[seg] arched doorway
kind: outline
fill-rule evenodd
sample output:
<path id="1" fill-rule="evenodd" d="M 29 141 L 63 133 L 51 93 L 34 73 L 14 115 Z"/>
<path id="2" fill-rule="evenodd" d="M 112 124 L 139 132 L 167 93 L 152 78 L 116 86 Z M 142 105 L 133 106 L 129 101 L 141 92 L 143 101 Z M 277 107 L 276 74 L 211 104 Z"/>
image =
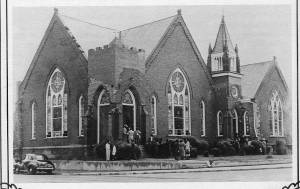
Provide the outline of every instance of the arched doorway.
<path id="1" fill-rule="evenodd" d="M 136 130 L 136 101 L 134 96 L 131 90 L 127 89 L 124 94 L 122 99 L 123 115 L 123 123 L 125 126 L 125 124 L 134 131 Z"/>
<path id="2" fill-rule="evenodd" d="M 99 144 L 101 140 L 105 137 L 107 133 L 108 119 L 110 104 L 109 99 L 109 95 L 107 91 L 106 90 L 102 90 L 99 96 L 97 104 L 97 143 Z"/>

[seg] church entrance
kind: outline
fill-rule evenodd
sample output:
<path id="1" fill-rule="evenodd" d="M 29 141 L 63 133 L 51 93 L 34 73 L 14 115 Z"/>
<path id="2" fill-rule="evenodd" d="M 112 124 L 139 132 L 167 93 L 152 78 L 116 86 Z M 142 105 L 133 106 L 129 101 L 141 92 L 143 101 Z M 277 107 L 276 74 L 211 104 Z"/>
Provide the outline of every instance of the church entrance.
<path id="1" fill-rule="evenodd" d="M 140 99 L 138 94 L 136 90 L 134 89 L 129 89 L 127 90 L 126 90 L 122 98 L 122 114 L 123 126 L 127 125 L 129 130 L 130 129 L 134 131 L 134 141 L 140 143 L 140 144 L 146 141 L 145 139 L 146 135 L 146 115 L 144 111 L 143 106 L 140 105 Z M 129 131 L 128 129 L 127 132 Z"/>
<path id="2" fill-rule="evenodd" d="M 122 102 L 123 110 L 123 125 L 125 125 L 125 124 L 134 131 L 136 130 L 136 102 L 135 98 L 133 94 L 130 90 L 127 90 L 124 95 Z"/>
<path id="3" fill-rule="evenodd" d="M 134 106 L 123 105 L 123 122 L 124 126 L 126 124 L 130 129 L 135 130 L 134 127 L 135 123 L 134 125 Z"/>
<path id="4" fill-rule="evenodd" d="M 109 113 L 110 108 L 109 95 L 106 90 L 102 90 L 102 91 L 99 96 L 97 106 L 97 144 L 98 144 L 107 137 L 108 133 L 108 128 L 107 130 L 108 125 Z"/>

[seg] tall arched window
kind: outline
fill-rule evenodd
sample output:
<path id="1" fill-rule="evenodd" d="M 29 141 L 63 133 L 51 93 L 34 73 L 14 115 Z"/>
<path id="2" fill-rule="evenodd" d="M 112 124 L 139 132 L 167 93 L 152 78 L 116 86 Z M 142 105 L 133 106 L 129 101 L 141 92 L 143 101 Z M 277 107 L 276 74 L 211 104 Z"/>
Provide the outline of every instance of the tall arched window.
<path id="1" fill-rule="evenodd" d="M 108 121 L 108 110 L 110 103 L 109 99 L 109 95 L 107 91 L 106 90 L 102 90 L 99 96 L 97 104 L 97 111 L 98 109 L 97 116 L 97 142 L 99 145 L 100 141 L 100 137 L 101 131 L 103 132 L 104 127 L 107 127 Z"/>
<path id="2" fill-rule="evenodd" d="M 205 136 L 206 134 L 205 129 L 206 131 L 205 126 L 205 105 L 204 101 L 201 101 L 200 108 L 200 114 L 201 112 L 200 117 L 200 124 L 201 124 L 200 128 L 201 136 Z"/>
<path id="3" fill-rule="evenodd" d="M 153 135 L 157 135 L 157 111 L 156 113 L 157 109 L 157 101 L 155 96 L 153 95 L 151 99 L 151 117 L 152 115 L 151 120 L 152 118 L 151 123 L 152 133 Z"/>
<path id="4" fill-rule="evenodd" d="M 35 139 L 36 137 L 36 125 L 35 120 L 36 122 L 36 115 L 35 117 L 36 108 L 35 110 L 36 106 L 34 101 L 31 106 L 31 119 L 32 133 L 32 137 L 30 138 Z"/>
<path id="5" fill-rule="evenodd" d="M 178 67 L 171 75 L 169 82 L 168 91 L 168 107 L 169 111 L 168 115 L 169 129 L 169 134 L 172 135 L 191 135 L 190 106 L 190 96 L 189 87 L 187 81 L 182 72 Z"/>
<path id="6" fill-rule="evenodd" d="M 221 111 L 218 111 L 217 116 L 217 126 L 218 136 L 223 136 L 223 115 Z"/>
<path id="7" fill-rule="evenodd" d="M 249 117 L 249 113 L 246 111 L 244 114 L 243 119 L 244 117 L 244 134 L 245 136 L 249 136 L 250 134 L 250 128 Z"/>
<path id="8" fill-rule="evenodd" d="M 56 68 L 52 74 L 50 78 L 47 86 L 46 99 L 46 136 L 49 137 L 58 137 L 67 136 L 67 93 L 65 89 L 65 86 L 66 82 L 64 77 L 61 71 L 57 68 Z"/>
<path id="9" fill-rule="evenodd" d="M 283 117 L 282 104 L 279 95 L 277 91 L 274 91 L 270 100 L 268 108 L 269 108 L 269 118 L 270 130 L 271 136 L 283 136 Z"/>
<path id="10" fill-rule="evenodd" d="M 84 108 L 84 101 L 83 96 L 80 96 L 78 103 L 79 107 L 78 111 L 79 110 L 78 114 L 80 116 L 78 117 L 79 123 L 78 122 L 79 126 L 78 131 L 79 132 L 78 134 L 79 136 L 83 136 L 84 134 L 83 125 L 83 121 L 84 111 L 85 113 Z"/>
<path id="11" fill-rule="evenodd" d="M 237 112 L 234 108 L 233 112 L 232 119 L 233 132 L 234 134 L 238 134 L 239 133 L 238 128 L 238 119 Z"/>

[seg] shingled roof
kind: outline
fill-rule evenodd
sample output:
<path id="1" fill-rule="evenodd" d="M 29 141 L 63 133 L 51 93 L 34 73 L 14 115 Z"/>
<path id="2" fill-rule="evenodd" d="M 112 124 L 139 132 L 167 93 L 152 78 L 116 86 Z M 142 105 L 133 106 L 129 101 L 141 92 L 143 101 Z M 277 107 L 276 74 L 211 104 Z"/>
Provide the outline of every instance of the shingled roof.
<path id="1" fill-rule="evenodd" d="M 246 65 L 241 66 L 241 72 L 243 75 L 241 83 L 242 85 L 242 96 L 247 98 L 251 98 L 255 97 L 255 95 L 261 83 L 271 66 L 275 64 L 274 63 L 273 61 L 265 61 L 267 62 L 263 62 Z"/>
<path id="2" fill-rule="evenodd" d="M 58 14 L 59 19 L 61 20 L 63 24 L 70 34 L 74 37 L 77 42 L 81 47 L 84 52 L 86 56 L 89 49 L 93 49 L 97 47 L 106 45 L 110 43 L 115 37 L 116 36 L 118 31 L 117 30 L 101 28 L 97 25 L 92 23 L 86 22 L 79 19 L 60 14 Z"/>
<path id="3" fill-rule="evenodd" d="M 212 53 L 219 53 L 223 52 L 223 49 L 226 43 L 227 46 L 229 51 L 234 51 L 234 48 L 230 38 L 228 30 L 223 16 L 220 24 L 217 36 L 214 47 Z"/>
<path id="4" fill-rule="evenodd" d="M 163 35 L 166 31 L 168 27 L 176 17 L 176 16 L 177 15 L 173 16 L 149 23 L 122 31 L 120 33 L 120 38 L 123 44 L 127 46 L 145 50 L 145 55 L 146 59 L 151 53 L 159 42 Z"/>

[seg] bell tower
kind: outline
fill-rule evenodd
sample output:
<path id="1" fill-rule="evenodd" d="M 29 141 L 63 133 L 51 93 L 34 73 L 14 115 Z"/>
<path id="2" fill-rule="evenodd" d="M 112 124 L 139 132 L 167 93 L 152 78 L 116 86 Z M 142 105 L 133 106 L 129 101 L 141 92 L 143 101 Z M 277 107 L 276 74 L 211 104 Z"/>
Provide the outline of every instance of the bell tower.
<path id="1" fill-rule="evenodd" d="M 241 81 L 242 75 L 240 72 L 240 61 L 238 53 L 238 45 L 233 46 L 225 21 L 224 17 L 223 15 L 221 21 L 218 32 L 216 40 L 213 48 L 209 44 L 208 53 L 207 65 L 213 79 L 215 87 L 217 93 L 217 97 L 218 105 L 216 106 L 217 112 L 220 111 L 223 113 L 224 117 L 223 124 L 224 122 L 223 133 L 223 137 L 232 137 L 234 132 L 231 125 L 232 123 L 231 112 L 234 111 L 235 107 L 237 103 L 241 98 Z"/>

